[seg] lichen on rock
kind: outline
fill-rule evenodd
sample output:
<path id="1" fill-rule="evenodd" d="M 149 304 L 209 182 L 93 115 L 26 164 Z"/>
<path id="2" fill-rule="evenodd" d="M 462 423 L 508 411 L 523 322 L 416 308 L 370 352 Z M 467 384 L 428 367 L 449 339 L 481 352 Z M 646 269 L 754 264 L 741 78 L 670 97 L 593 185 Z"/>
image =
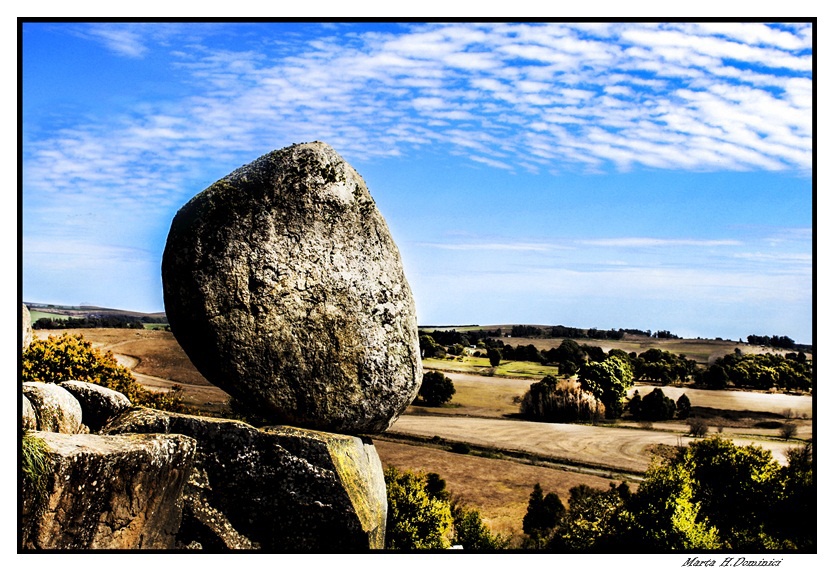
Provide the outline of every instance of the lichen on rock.
<path id="1" fill-rule="evenodd" d="M 199 543 L 205 549 L 220 551 L 258 547 L 268 552 L 331 551 L 364 551 L 383 548 L 387 510 L 386 492 L 381 463 L 371 442 L 366 438 L 287 427 L 269 427 L 258 429 L 240 421 L 217 419 L 139 408 L 124 413 L 102 430 L 106 433 L 181 433 L 194 438 L 198 444 L 194 476 L 186 487 L 183 522 L 177 541 L 184 545 Z"/>
<path id="2" fill-rule="evenodd" d="M 86 434 L 71 435 L 38 431 L 35 435 L 45 443 L 49 472 L 45 499 L 40 503 L 36 501 L 36 494 L 24 486 L 21 545 L 25 550 L 132 549 L 173 549 L 181 517 L 181 496 L 183 485 L 192 468 L 196 445 L 194 440 L 183 435 L 133 434 L 110 436 Z"/>
<path id="3" fill-rule="evenodd" d="M 72 380 L 63 382 L 57 385 L 65 389 L 75 397 L 82 409 L 82 422 L 93 432 L 97 431 L 109 421 L 123 411 L 131 407 L 131 402 L 123 393 L 92 383 Z"/>
<path id="4" fill-rule="evenodd" d="M 80 404 L 70 392 L 59 386 L 51 383 L 31 382 L 24 382 L 22 386 L 23 395 L 27 398 L 33 409 L 38 431 L 58 432 L 69 434 L 74 434 L 84 431 L 82 423 L 82 410 Z"/>
<path id="5" fill-rule="evenodd" d="M 422 376 L 415 307 L 397 247 L 361 176 L 328 145 L 315 141 L 268 153 L 213 184 L 183 206 L 173 220 L 163 255 L 162 272 L 165 308 L 173 333 L 194 364 L 207 379 L 271 422 L 349 434 L 370 434 L 385 431 L 416 396 Z"/>

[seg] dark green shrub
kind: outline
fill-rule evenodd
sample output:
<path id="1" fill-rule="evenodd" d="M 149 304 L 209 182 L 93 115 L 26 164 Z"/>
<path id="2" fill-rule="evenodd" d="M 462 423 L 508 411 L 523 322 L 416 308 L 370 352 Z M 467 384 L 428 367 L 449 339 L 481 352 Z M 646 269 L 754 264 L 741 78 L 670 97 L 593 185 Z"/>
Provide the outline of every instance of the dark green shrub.
<path id="1" fill-rule="evenodd" d="M 679 398 L 676 403 L 677 413 L 677 418 L 682 420 L 688 418 L 691 412 L 691 403 L 686 394 L 682 394 Z"/>
<path id="2" fill-rule="evenodd" d="M 483 521 L 479 511 L 459 504 L 452 504 L 452 511 L 454 530 L 453 544 L 462 546 L 465 551 L 493 551 L 507 548 L 509 541 L 498 534 L 492 534 Z"/>
<path id="3" fill-rule="evenodd" d="M 471 448 L 468 444 L 461 442 L 455 442 L 450 446 L 450 451 L 461 454 L 468 454 L 471 452 Z"/>
<path id="4" fill-rule="evenodd" d="M 701 437 L 705 436 L 708 430 L 708 424 L 704 419 L 700 418 L 691 418 L 688 423 L 689 429 L 689 434 L 694 437 Z"/>
<path id="5" fill-rule="evenodd" d="M 421 386 L 419 390 L 418 395 L 427 406 L 439 406 L 451 400 L 456 391 L 453 382 L 441 372 L 433 371 L 424 374 Z"/>
<path id="6" fill-rule="evenodd" d="M 502 356 L 501 352 L 496 348 L 489 348 L 487 351 L 487 356 L 489 360 L 491 367 L 495 367 L 499 366 Z"/>
<path id="7" fill-rule="evenodd" d="M 551 492 L 545 496 L 539 483 L 536 483 L 530 496 L 527 510 L 522 523 L 524 533 L 528 535 L 532 541 L 529 546 L 534 547 L 556 527 L 565 512 L 565 508 L 557 494 Z"/>

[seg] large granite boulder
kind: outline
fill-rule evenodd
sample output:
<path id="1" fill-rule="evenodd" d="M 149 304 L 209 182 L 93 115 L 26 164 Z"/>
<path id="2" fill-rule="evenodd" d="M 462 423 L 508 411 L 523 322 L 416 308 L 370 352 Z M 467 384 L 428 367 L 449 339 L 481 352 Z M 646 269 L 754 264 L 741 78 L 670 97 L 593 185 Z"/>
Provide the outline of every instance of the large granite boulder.
<path id="1" fill-rule="evenodd" d="M 96 384 L 80 381 L 71 380 L 57 384 L 74 396 L 81 406 L 82 414 L 82 422 L 93 432 L 97 431 L 113 418 L 131 406 L 130 400 L 122 393 Z"/>
<path id="2" fill-rule="evenodd" d="M 184 492 L 183 522 L 177 539 L 181 545 L 200 545 L 204 550 L 260 549 L 272 552 L 305 551 L 345 552 L 384 548 L 387 501 L 382 466 L 373 444 L 364 438 L 288 427 L 255 428 L 243 422 L 136 408 L 122 414 L 103 429 L 103 433 L 178 433 L 193 437 L 198 443 L 194 472 Z"/>
<path id="3" fill-rule="evenodd" d="M 82 408 L 77 399 L 68 391 L 64 388 L 52 383 L 34 382 L 23 382 L 22 387 L 23 395 L 27 398 L 33 409 L 38 431 L 58 432 L 68 434 L 74 434 L 84 431 L 82 423 Z"/>
<path id="4" fill-rule="evenodd" d="M 33 336 L 33 332 L 30 312 L 24 303 L 22 306 L 21 330 L 22 344 L 22 350 L 25 351 L 31 343 Z"/>
<path id="5" fill-rule="evenodd" d="M 48 471 L 44 488 L 40 493 L 28 478 L 23 479 L 23 504 L 21 524 L 21 548 L 25 550 L 134 549 L 170 549 L 176 547 L 175 536 L 180 524 L 182 512 L 181 494 L 186 480 L 192 469 L 196 444 L 193 439 L 180 435 L 143 434 L 108 436 L 85 434 L 68 435 L 48 432 L 31 433 L 45 441 Z"/>
<path id="6" fill-rule="evenodd" d="M 207 379 L 271 422 L 351 434 L 376 433 L 386 430 L 416 396 L 422 376 L 415 308 L 396 245 L 361 176 L 327 144 L 315 141 L 268 153 L 213 184 L 182 207 L 174 218 L 163 255 L 162 272 L 165 308 L 173 333 L 196 367 Z"/>

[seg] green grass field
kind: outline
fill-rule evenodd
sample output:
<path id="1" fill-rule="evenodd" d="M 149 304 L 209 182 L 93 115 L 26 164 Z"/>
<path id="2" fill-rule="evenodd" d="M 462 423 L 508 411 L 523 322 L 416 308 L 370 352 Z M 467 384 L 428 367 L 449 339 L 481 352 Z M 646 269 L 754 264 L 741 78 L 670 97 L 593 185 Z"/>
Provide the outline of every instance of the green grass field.
<path id="1" fill-rule="evenodd" d="M 495 368 L 490 367 L 489 359 L 482 357 L 461 356 L 450 359 L 423 359 L 424 368 L 480 375 L 514 378 L 539 379 L 547 375 L 558 375 L 558 367 L 547 366 L 525 361 L 503 361 Z"/>
<path id="2" fill-rule="evenodd" d="M 31 323 L 33 323 L 42 318 L 59 319 L 66 319 L 69 317 L 66 315 L 44 312 L 36 310 L 30 310 Z"/>

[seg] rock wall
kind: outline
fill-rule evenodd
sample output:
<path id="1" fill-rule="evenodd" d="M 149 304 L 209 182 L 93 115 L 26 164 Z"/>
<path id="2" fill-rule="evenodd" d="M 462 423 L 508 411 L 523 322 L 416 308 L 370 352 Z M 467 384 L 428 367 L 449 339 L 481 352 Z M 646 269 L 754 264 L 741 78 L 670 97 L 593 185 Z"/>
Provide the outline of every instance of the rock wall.
<path id="1" fill-rule="evenodd" d="M 182 490 L 193 465 L 196 443 L 192 438 L 180 435 L 140 434 L 109 436 L 86 434 L 71 435 L 49 432 L 37 432 L 36 436 L 46 443 L 49 469 L 46 495 L 42 498 L 30 487 L 27 479 L 23 479 L 21 545 L 23 550 L 98 549 L 174 549 L 182 513 Z"/>
<path id="2" fill-rule="evenodd" d="M 360 551 L 383 548 L 387 507 L 385 484 L 380 461 L 372 444 L 363 438 L 288 427 L 268 427 L 258 429 L 239 421 L 207 418 L 145 409 L 134 409 L 118 418 L 105 428 L 104 433 L 173 433 L 189 435 L 198 443 L 194 475 L 187 487 L 183 527 L 177 540 L 184 545 L 196 543 L 205 549 L 258 548 L 272 552 L 297 551 Z"/>

